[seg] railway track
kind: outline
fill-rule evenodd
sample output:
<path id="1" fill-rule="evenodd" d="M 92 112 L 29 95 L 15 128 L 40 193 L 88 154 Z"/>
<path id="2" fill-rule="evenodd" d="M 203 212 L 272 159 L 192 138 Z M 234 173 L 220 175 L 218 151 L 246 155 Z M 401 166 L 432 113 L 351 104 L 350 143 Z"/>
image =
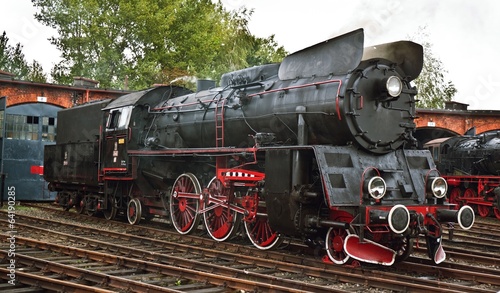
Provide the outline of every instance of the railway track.
<path id="1" fill-rule="evenodd" d="M 275 252 L 264 252 L 245 245 L 229 243 L 218 243 L 202 237 L 184 236 L 153 228 L 132 226 L 118 222 L 106 222 L 101 219 L 72 214 L 68 215 L 75 217 L 78 224 L 64 223 L 17 214 L 18 245 L 28 252 L 28 256 L 38 254 L 30 250 L 45 248 L 39 253 L 59 253 L 62 259 L 78 255 L 85 258 L 72 261 L 85 267 L 87 262 L 93 263 L 105 259 L 109 259 L 104 263 L 94 264 L 102 275 L 107 271 L 149 276 L 154 280 L 162 279 L 168 281 L 160 284 L 148 283 L 149 279 L 139 281 L 153 287 L 147 291 L 159 288 L 183 292 L 198 290 L 211 290 L 215 292 L 228 292 L 236 290 L 250 291 L 303 292 L 335 292 L 373 290 L 404 291 L 453 292 L 459 291 L 478 292 L 496 292 L 500 286 L 500 279 L 495 268 L 484 268 L 480 271 L 464 265 L 451 267 L 441 265 L 437 267 L 427 263 L 422 259 L 412 257 L 411 262 L 404 262 L 392 268 L 385 268 L 366 266 L 359 268 L 335 266 L 323 263 L 315 256 Z M 89 287 L 107 289 L 108 284 L 101 279 Z M 119 268 L 114 267 L 103 271 L 102 267 L 115 266 L 119 263 L 128 265 Z M 101 224 L 99 228 L 83 226 L 81 222 L 93 225 Z M 119 282 L 128 288 L 139 285 Z M 56 211 L 57 217 L 68 214 Z M 101 227 L 111 227 L 113 232 Z M 189 286 L 187 290 L 183 291 L 183 286 Z M 101 253 L 90 257 L 91 253 Z M 51 274 L 61 274 L 56 270 Z M 111 288 L 116 291 L 124 288 Z M 26 258 L 25 263 L 33 261 Z M 141 271 L 133 271 L 139 267 Z M 26 282 L 30 287 L 33 283 Z M 26 255 L 20 251 L 20 256 Z M 46 263 L 43 268 L 49 267 Z M 89 265 L 88 270 L 94 267 Z M 55 289 L 42 287 L 51 290 Z"/>

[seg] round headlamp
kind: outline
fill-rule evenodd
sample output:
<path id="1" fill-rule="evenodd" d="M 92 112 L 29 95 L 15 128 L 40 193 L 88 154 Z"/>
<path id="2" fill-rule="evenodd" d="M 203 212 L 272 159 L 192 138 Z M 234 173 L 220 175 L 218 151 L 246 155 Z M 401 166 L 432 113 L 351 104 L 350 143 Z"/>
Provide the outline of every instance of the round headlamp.
<path id="1" fill-rule="evenodd" d="M 386 184 L 383 178 L 379 177 L 380 176 L 375 176 L 368 181 L 367 186 L 367 190 L 370 196 L 374 199 L 380 199 L 385 195 L 386 191 Z"/>
<path id="2" fill-rule="evenodd" d="M 436 178 L 432 178 L 432 180 L 430 184 L 430 190 L 433 195 L 437 198 L 442 198 L 446 195 L 448 186 L 446 180 L 442 177 L 434 177 Z"/>
<path id="3" fill-rule="evenodd" d="M 389 95 L 393 97 L 396 97 L 400 95 L 403 87 L 402 82 L 400 78 L 396 76 L 392 76 L 388 78 L 386 82 L 386 89 Z"/>

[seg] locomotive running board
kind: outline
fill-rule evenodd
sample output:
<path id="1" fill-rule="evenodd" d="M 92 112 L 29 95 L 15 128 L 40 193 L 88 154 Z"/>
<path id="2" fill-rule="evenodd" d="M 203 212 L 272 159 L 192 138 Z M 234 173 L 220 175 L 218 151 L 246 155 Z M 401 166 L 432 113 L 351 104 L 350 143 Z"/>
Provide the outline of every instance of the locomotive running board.
<path id="1" fill-rule="evenodd" d="M 361 244 L 357 235 L 351 234 L 346 237 L 344 244 L 344 249 L 347 254 L 351 257 L 357 260 L 369 263 L 379 264 L 389 266 L 393 264 L 395 260 L 396 252 L 375 242 L 365 239 Z"/>

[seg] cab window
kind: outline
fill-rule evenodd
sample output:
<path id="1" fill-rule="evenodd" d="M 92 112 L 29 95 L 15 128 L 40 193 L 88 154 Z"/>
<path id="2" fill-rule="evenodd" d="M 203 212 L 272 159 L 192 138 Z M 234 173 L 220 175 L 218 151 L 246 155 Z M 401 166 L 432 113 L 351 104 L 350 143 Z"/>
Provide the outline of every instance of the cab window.
<path id="1" fill-rule="evenodd" d="M 439 161 L 439 155 L 440 155 L 439 151 L 439 147 L 432 147 L 431 149 L 432 151 L 434 160 L 437 162 Z"/>
<path id="2" fill-rule="evenodd" d="M 132 108 L 132 106 L 128 107 L 126 107 L 115 109 L 110 111 L 107 122 L 106 129 L 106 130 L 110 131 L 111 130 L 124 129 L 128 128 L 128 125 Z"/>
<path id="3" fill-rule="evenodd" d="M 111 130 L 117 128 L 118 123 L 121 112 L 118 110 L 115 110 L 111 111 L 109 116 L 108 118 L 107 127 L 105 127 L 109 130 Z"/>

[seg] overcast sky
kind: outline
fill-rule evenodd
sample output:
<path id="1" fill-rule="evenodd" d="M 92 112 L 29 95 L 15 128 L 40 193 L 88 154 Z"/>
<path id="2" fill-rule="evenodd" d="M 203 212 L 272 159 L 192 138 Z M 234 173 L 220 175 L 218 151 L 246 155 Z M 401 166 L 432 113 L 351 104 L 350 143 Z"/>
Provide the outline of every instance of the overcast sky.
<path id="1" fill-rule="evenodd" d="M 304 1 L 276 0 L 221 0 L 227 9 L 238 9 L 243 6 L 255 10 L 249 26 L 251 33 L 259 37 L 265 37 L 274 34 L 276 41 L 288 51 L 293 52 L 333 37 L 358 28 L 365 28 L 365 46 L 407 39 L 417 34 L 419 27 L 426 26 L 434 56 L 440 59 L 448 72 L 447 79 L 452 81 L 458 90 L 455 101 L 470 104 L 469 109 L 500 110 L 500 60 L 500 0 L 422 0 L 418 1 L 398 0 L 352 0 L 348 1 L 328 0 L 308 0 Z M 24 52 L 28 61 L 37 60 L 47 72 L 59 60 L 59 54 L 47 39 L 55 34 L 54 30 L 41 25 L 32 17 L 35 11 L 30 0 L 0 0 L 0 33 L 6 30 L 11 46 L 19 42 L 24 46 Z"/>

